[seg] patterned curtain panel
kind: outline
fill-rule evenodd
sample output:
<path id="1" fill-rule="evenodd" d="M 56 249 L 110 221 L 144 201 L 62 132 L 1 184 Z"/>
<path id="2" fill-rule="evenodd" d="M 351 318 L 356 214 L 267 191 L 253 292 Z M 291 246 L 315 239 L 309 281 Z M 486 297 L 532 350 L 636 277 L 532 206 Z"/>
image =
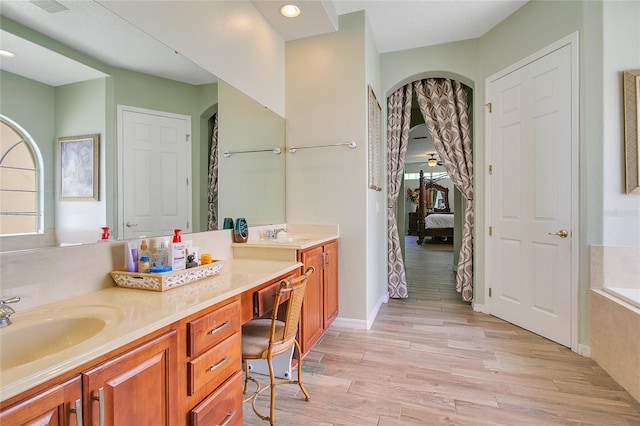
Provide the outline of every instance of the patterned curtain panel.
<path id="1" fill-rule="evenodd" d="M 208 174 L 208 230 L 218 230 L 217 204 L 218 198 L 218 113 L 215 113 L 213 117 L 213 126 L 209 159 Z"/>
<path id="2" fill-rule="evenodd" d="M 389 298 L 407 298 L 408 294 L 405 267 L 403 262 L 396 216 L 395 208 L 403 179 L 405 158 L 409 137 L 412 98 L 412 85 L 408 84 L 394 92 L 388 99 L 388 115 L 387 119 L 388 127 L 388 172 L 387 176 L 388 182 L 388 238 L 389 242 L 388 254 Z"/>
<path id="3" fill-rule="evenodd" d="M 463 228 L 462 243 L 457 272 L 457 291 L 461 293 L 463 300 L 470 301 L 473 296 L 473 277 L 472 273 L 473 261 L 472 255 L 473 209 L 473 174 L 472 147 L 467 88 L 457 81 L 446 79 L 428 79 L 414 82 L 418 102 L 428 128 L 433 138 L 435 147 L 442 159 L 445 167 L 453 183 L 467 199 Z"/>

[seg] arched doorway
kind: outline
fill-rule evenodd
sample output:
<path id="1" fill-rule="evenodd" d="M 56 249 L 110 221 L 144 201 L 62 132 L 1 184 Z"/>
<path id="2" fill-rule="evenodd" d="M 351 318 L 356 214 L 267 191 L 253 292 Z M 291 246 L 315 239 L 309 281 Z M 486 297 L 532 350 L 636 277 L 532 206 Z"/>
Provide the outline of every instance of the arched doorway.
<path id="1" fill-rule="evenodd" d="M 472 275 L 473 185 L 472 134 L 471 130 L 473 97 L 473 88 L 454 78 L 435 76 L 433 74 L 421 79 L 414 77 L 407 83 L 400 83 L 398 88 L 388 95 L 387 128 L 388 177 L 389 193 L 388 235 L 389 265 L 389 295 L 393 298 L 407 298 L 406 278 L 400 239 L 397 224 L 397 214 L 405 214 L 404 203 L 397 203 L 405 198 L 399 196 L 404 190 L 403 179 L 410 128 L 419 124 L 421 118 L 426 124 L 433 138 L 437 154 L 455 185 L 464 196 L 464 216 L 462 229 L 461 256 L 458 263 L 456 286 L 465 301 L 472 300 L 473 279 Z"/>

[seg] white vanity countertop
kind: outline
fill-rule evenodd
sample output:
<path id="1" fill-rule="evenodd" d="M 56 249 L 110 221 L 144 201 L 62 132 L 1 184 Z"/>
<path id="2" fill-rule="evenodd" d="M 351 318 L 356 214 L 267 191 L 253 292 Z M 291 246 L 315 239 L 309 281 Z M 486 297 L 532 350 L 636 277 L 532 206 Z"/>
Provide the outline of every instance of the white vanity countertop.
<path id="1" fill-rule="evenodd" d="M 57 318 L 88 317 L 99 315 L 108 323 L 104 329 L 91 338 L 64 350 L 0 372 L 0 400 L 5 400 L 48 380 L 82 365 L 96 358 L 181 319 L 298 268 L 302 263 L 286 260 L 224 259 L 224 266 L 219 274 L 164 292 L 159 292 L 115 287 L 18 312 L 11 317 L 13 325 L 0 329 L 0 349 L 3 353 L 12 349 L 2 344 L 2 336 L 7 332 L 16 333 L 33 317 L 38 315 Z"/>
<path id="2" fill-rule="evenodd" d="M 313 233 L 306 232 L 303 229 L 299 230 L 292 230 L 286 233 L 280 232 L 277 239 L 269 239 L 250 236 L 249 240 L 245 243 L 232 243 L 232 248 L 243 247 L 266 247 L 288 249 L 304 249 L 330 241 L 340 238 L 339 237 L 337 230 L 314 230 Z"/>

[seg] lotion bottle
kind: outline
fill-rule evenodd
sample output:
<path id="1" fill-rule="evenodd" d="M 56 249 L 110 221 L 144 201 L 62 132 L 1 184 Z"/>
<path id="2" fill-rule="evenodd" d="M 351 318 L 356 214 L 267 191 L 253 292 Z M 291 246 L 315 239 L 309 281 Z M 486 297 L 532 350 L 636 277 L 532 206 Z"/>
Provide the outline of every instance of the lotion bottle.
<path id="1" fill-rule="evenodd" d="M 184 270 L 186 267 L 186 263 L 185 246 L 182 241 L 180 233 L 182 229 L 174 229 L 174 234 L 172 243 L 170 245 L 170 264 L 174 271 L 180 270 Z"/>

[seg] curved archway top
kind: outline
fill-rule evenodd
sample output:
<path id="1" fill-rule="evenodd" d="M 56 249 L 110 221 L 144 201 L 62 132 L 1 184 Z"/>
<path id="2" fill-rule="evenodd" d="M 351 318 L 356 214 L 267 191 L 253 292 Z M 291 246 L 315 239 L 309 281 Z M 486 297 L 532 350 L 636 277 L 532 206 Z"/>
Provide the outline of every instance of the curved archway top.
<path id="1" fill-rule="evenodd" d="M 475 82 L 467 77 L 463 75 L 453 72 L 439 70 L 441 71 L 430 71 L 417 74 L 408 77 L 393 85 L 390 89 L 385 92 L 385 98 L 386 98 L 399 88 L 404 86 L 409 83 L 420 80 L 430 78 L 446 78 L 459 81 L 472 89 L 475 89 Z"/>

